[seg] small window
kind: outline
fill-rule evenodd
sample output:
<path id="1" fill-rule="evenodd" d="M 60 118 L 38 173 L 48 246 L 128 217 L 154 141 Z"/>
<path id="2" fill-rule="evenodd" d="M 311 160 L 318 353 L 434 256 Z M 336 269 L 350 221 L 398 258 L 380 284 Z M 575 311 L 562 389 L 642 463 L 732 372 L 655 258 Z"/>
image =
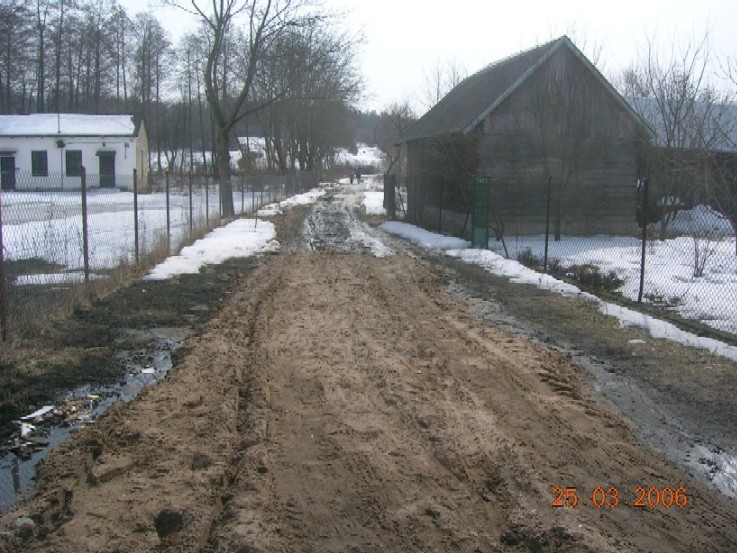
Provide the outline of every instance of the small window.
<path id="1" fill-rule="evenodd" d="M 31 151 L 32 169 L 32 176 L 37 177 L 48 177 L 48 166 L 47 151 Z"/>
<path id="2" fill-rule="evenodd" d="M 66 156 L 66 176 L 72 177 L 81 176 L 82 170 L 82 154 L 81 150 L 68 150 L 65 152 Z"/>

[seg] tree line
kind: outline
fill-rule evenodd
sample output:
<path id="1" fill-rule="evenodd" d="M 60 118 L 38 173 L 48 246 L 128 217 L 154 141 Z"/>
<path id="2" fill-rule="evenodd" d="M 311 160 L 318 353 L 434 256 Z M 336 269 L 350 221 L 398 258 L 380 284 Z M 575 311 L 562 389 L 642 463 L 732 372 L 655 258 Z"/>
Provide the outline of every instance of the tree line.
<path id="1" fill-rule="evenodd" d="M 11 0 L 0 3 L 0 114 L 60 112 L 65 113 L 130 113 L 146 121 L 154 171 L 169 168 L 215 170 L 227 189 L 230 177 L 230 151 L 236 147 L 242 149 L 241 169 L 255 171 L 255 153 L 236 139 L 245 136 L 264 137 L 265 151 L 260 166 L 272 171 L 319 170 L 331 164 L 336 147 L 351 145 L 353 107 L 362 92 L 362 83 L 355 62 L 359 39 L 343 30 L 341 16 L 324 11 L 319 4 L 300 0 L 229 0 L 168 2 L 196 16 L 199 23 L 196 30 L 175 43 L 152 13 L 129 14 L 116 0 Z"/>

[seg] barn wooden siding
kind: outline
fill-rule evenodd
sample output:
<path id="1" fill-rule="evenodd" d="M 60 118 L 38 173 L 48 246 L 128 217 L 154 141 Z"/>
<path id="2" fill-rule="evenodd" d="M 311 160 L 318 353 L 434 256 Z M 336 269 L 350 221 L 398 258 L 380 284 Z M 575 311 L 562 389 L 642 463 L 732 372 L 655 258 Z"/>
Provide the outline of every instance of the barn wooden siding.
<path id="1" fill-rule="evenodd" d="M 566 234 L 613 233 L 628 234 L 638 232 L 635 218 L 636 178 L 643 173 L 646 154 L 646 138 L 632 117 L 581 61 L 568 48 L 562 48 L 496 108 L 469 134 L 417 140 L 408 143 L 408 218 L 421 226 L 458 235 L 469 233 L 470 182 L 474 175 L 491 177 L 491 228 L 498 233 L 515 234 L 538 233 L 544 231 L 548 175 L 552 176 L 552 218 L 558 220 L 560 232 Z"/>

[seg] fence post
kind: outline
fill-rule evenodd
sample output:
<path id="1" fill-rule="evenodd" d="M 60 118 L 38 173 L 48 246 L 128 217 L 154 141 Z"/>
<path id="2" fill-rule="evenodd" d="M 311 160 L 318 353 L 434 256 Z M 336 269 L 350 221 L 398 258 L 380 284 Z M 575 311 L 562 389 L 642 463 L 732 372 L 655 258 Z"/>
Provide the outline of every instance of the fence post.
<path id="1" fill-rule="evenodd" d="M 209 182 L 207 178 L 206 177 L 205 186 L 205 200 L 206 222 L 206 229 L 210 230 L 209 229 Z"/>
<path id="2" fill-rule="evenodd" d="M 88 221 L 87 198 L 87 180 L 86 169 L 83 165 L 81 168 L 81 191 L 82 213 L 82 226 L 84 271 L 85 283 L 89 283 L 90 278 L 89 255 L 89 242 Z"/>
<path id="3" fill-rule="evenodd" d="M 138 213 L 138 197 L 137 174 L 137 170 L 133 168 L 133 181 L 134 203 L 134 235 L 135 261 L 137 266 L 139 263 L 139 236 Z"/>
<path id="4" fill-rule="evenodd" d="M 171 253 L 170 244 L 170 172 L 168 169 L 165 174 L 166 200 L 166 217 L 167 239 L 167 255 Z"/>
<path id="5" fill-rule="evenodd" d="M 647 227 L 648 222 L 647 218 L 649 178 L 642 178 L 642 179 L 638 179 L 637 184 L 638 191 L 641 191 L 643 197 L 642 202 L 641 216 L 642 220 L 642 235 L 641 256 L 640 277 L 638 297 L 638 303 L 642 303 L 643 292 L 644 288 L 645 267 L 646 257 Z"/>
<path id="6" fill-rule="evenodd" d="M 2 217 L 2 194 L 0 191 L 0 337 L 4 343 L 9 340 L 9 319 L 8 314 L 9 310 L 6 277 L 5 273 L 4 258 L 3 228 Z"/>
<path id="7" fill-rule="evenodd" d="M 548 175 L 546 195 L 547 195 L 546 204 L 546 211 L 545 234 L 544 257 L 544 261 L 543 272 L 547 272 L 548 261 L 549 245 L 549 234 L 550 212 L 551 197 L 552 183 L 552 176 Z"/>
<path id="8" fill-rule="evenodd" d="M 442 219 L 443 207 L 444 185 L 444 179 L 441 178 L 439 196 L 439 203 L 438 226 L 438 232 L 442 234 Z"/>
<path id="9" fill-rule="evenodd" d="M 193 177 L 191 169 L 188 174 L 189 196 L 189 223 L 190 237 L 193 232 L 193 182 Z"/>

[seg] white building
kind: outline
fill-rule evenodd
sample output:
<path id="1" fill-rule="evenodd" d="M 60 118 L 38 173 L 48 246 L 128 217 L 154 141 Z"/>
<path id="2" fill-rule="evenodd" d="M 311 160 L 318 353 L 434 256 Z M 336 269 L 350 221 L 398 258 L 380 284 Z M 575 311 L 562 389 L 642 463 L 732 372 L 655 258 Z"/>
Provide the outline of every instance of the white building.
<path id="1" fill-rule="evenodd" d="M 64 190 L 81 187 L 81 167 L 86 169 L 88 187 L 99 187 L 132 189 L 134 168 L 137 174 L 139 189 L 146 189 L 148 177 L 148 142 L 144 123 L 135 126 L 132 115 L 32 114 L 28 115 L 0 115 L 0 169 L 2 190 Z"/>

